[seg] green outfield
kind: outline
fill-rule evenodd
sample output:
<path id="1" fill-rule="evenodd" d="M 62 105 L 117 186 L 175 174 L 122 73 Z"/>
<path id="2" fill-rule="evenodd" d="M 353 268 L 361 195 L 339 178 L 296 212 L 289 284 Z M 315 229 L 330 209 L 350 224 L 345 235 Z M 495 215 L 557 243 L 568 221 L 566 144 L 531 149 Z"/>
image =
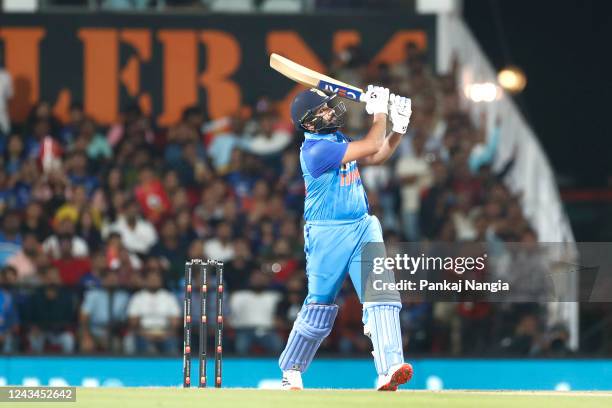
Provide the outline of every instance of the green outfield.
<path id="1" fill-rule="evenodd" d="M 78 388 L 76 403 L 52 403 L 53 408 L 65 407 L 110 408 L 163 408 L 167 407 L 262 408 L 274 407 L 291 408 L 343 407 L 350 408 L 362 407 L 375 408 L 382 407 L 429 408 L 433 407 L 498 408 L 515 407 L 562 408 L 612 407 L 612 393 L 532 392 L 496 392 L 448 391 L 440 392 L 418 391 L 405 391 L 393 393 L 380 393 L 372 391 L 354 390 L 330 390 L 284 391 L 241 389 L 215 389 L 145 388 Z M 19 403 L 19 407 L 40 407 L 42 403 Z"/>

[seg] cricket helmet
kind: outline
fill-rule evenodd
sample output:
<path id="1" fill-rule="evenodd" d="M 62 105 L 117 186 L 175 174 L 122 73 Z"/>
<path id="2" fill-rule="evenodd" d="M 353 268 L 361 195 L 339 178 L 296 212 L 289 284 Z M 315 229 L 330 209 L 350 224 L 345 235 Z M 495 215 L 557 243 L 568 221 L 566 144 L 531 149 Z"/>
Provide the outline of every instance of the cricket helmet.
<path id="1" fill-rule="evenodd" d="M 312 88 L 301 92 L 295 97 L 291 105 L 291 116 L 295 127 L 299 130 L 315 133 L 326 134 L 334 132 L 344 124 L 344 116 L 346 112 L 346 105 L 334 94 L 328 94 L 316 88 Z M 318 110 L 325 106 L 332 109 L 333 114 L 330 120 L 316 114 Z M 310 124 L 314 129 L 309 129 L 304 126 Z"/>

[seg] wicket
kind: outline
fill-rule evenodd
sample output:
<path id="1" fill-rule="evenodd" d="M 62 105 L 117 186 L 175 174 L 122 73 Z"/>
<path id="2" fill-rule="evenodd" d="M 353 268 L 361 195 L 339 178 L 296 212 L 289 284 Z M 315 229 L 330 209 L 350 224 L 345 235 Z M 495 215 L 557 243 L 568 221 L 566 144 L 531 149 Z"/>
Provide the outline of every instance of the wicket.
<path id="1" fill-rule="evenodd" d="M 208 268 L 215 267 L 217 280 L 217 296 L 216 300 L 217 312 L 215 338 L 215 387 L 219 388 L 222 384 L 222 367 L 223 313 L 223 263 L 213 260 L 191 259 L 185 263 L 184 311 L 184 332 L 183 355 L 183 387 L 190 387 L 191 381 L 191 339 L 193 268 L 199 268 L 200 284 L 199 284 L 201 296 L 200 303 L 201 316 L 199 330 L 199 366 L 198 387 L 207 387 L 206 363 L 207 359 L 207 344 L 208 322 L 207 308 Z"/>

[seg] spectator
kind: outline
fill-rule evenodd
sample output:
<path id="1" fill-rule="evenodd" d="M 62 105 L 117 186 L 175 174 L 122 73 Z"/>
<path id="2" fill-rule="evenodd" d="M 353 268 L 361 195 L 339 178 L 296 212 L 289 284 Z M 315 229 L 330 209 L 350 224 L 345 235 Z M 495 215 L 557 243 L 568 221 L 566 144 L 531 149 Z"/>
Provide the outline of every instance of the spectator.
<path id="1" fill-rule="evenodd" d="M 193 226 L 193 218 L 190 209 L 184 208 L 176 214 L 176 223 L 178 231 L 178 238 L 182 245 L 185 245 L 185 243 L 191 242 L 199 237 L 195 232 Z"/>
<path id="2" fill-rule="evenodd" d="M 9 259 L 17 254 L 21 250 L 22 242 L 22 237 L 19 231 L 20 220 L 17 212 L 13 211 L 10 211 L 5 213 L 2 219 L 2 229 L 0 232 L 0 267 L 6 265 Z"/>
<path id="3" fill-rule="evenodd" d="M 171 197 L 181 189 L 182 187 L 177 171 L 172 169 L 164 171 L 162 185 L 163 183 L 163 188 L 168 196 Z"/>
<path id="4" fill-rule="evenodd" d="M 302 306 L 306 293 L 306 289 L 303 276 L 297 275 L 287 281 L 286 288 L 281 299 L 276 308 L 276 324 L 279 330 L 287 337 L 295 321 Z"/>
<path id="5" fill-rule="evenodd" d="M 245 207 L 244 202 L 249 199 L 253 189 L 253 187 L 257 179 L 256 175 L 251 167 L 251 160 L 253 156 L 238 149 L 233 149 L 230 162 L 230 168 L 225 178 L 228 185 L 232 190 L 240 204 L 241 210 Z"/>
<path id="6" fill-rule="evenodd" d="M 568 329 L 562 324 L 556 324 L 547 331 L 546 338 L 541 355 L 549 357 L 562 358 L 571 356 L 574 354 L 569 346 L 570 334 Z"/>
<path id="7" fill-rule="evenodd" d="M 77 137 L 80 128 L 83 121 L 85 117 L 83 109 L 82 103 L 78 102 L 73 102 L 70 107 L 68 123 L 64 125 L 59 134 L 60 139 L 64 145 L 69 146 L 73 144 Z"/>
<path id="8" fill-rule="evenodd" d="M 215 259 L 224 262 L 230 262 L 235 256 L 231 226 L 227 223 L 223 222 L 217 226 L 215 237 L 208 240 L 204 243 L 204 253 L 207 258 Z"/>
<path id="9" fill-rule="evenodd" d="M 26 158 L 25 155 L 25 149 L 22 138 L 17 134 L 12 134 L 8 139 L 6 143 L 6 150 L 4 154 L 4 167 L 6 172 L 8 176 L 12 176 L 17 175 Z"/>
<path id="10" fill-rule="evenodd" d="M 178 124 L 170 128 L 167 135 L 168 143 L 165 152 L 165 158 L 172 168 L 176 168 L 181 175 L 187 169 L 183 165 L 182 160 L 184 153 L 183 148 L 190 143 L 197 155 L 203 158 L 205 153 L 201 141 L 201 133 L 204 120 L 204 116 L 202 111 L 197 105 L 184 109 L 181 120 Z"/>
<path id="11" fill-rule="evenodd" d="M 194 187 L 199 183 L 203 183 L 211 178 L 211 174 L 203 148 L 199 140 L 187 142 L 182 146 L 181 157 L 179 161 L 172 166 L 178 173 L 182 184 L 187 187 Z"/>
<path id="12" fill-rule="evenodd" d="M 253 256 L 247 240 L 243 239 L 236 239 L 234 246 L 234 258 L 225 265 L 225 272 L 224 277 L 229 291 L 233 292 L 234 291 L 246 289 L 248 286 L 249 277 L 252 271 L 256 268 L 256 264 L 253 260 Z"/>
<path id="13" fill-rule="evenodd" d="M 533 314 L 527 314 L 521 318 L 516 326 L 513 336 L 502 339 L 502 347 L 503 351 L 509 354 L 519 356 L 526 356 L 533 355 L 537 350 L 537 343 L 541 334 L 539 318 Z"/>
<path id="14" fill-rule="evenodd" d="M 281 299 L 280 293 L 268 289 L 270 280 L 267 275 L 255 269 L 250 278 L 250 288 L 235 292 L 230 296 L 229 305 L 231 312 L 231 325 L 236 330 L 235 341 L 236 353 L 244 355 L 249 354 L 255 345 L 270 353 L 276 353 L 281 350 L 282 342 L 275 330 L 275 324 L 276 308 Z"/>
<path id="15" fill-rule="evenodd" d="M 482 166 L 491 164 L 494 158 L 499 143 L 500 131 L 500 119 L 497 117 L 495 125 L 490 135 L 487 140 L 485 135 L 486 123 L 486 111 L 483 111 L 481 118 L 481 131 L 473 133 L 476 135 L 473 146 L 469 156 L 469 163 L 470 171 L 475 175 Z"/>
<path id="16" fill-rule="evenodd" d="M 256 181 L 253 187 L 250 196 L 243 201 L 243 207 L 249 214 L 250 221 L 254 222 L 260 219 L 264 215 L 270 196 L 270 187 L 263 179 Z"/>
<path id="17" fill-rule="evenodd" d="M 410 299 L 404 306 L 400 314 L 400 320 L 405 330 L 403 334 L 406 338 L 404 341 L 409 349 L 415 352 L 426 352 L 432 349 L 431 339 L 432 305 L 419 299 Z"/>
<path id="18" fill-rule="evenodd" d="M 27 120 L 27 127 L 30 131 L 36 123 L 44 122 L 47 126 L 47 131 L 44 135 L 49 135 L 56 136 L 61 128 L 61 126 L 57 118 L 54 116 L 51 104 L 47 101 L 42 100 L 44 101 L 40 101 L 33 106 L 30 111 Z"/>
<path id="19" fill-rule="evenodd" d="M 56 350 L 66 353 L 72 353 L 75 348 L 75 337 L 74 332 L 76 325 L 76 301 L 74 292 L 62 287 L 59 272 L 56 267 L 49 267 L 43 273 L 43 286 L 35 291 L 27 301 L 26 318 L 28 325 L 28 337 L 30 350 L 37 353 L 52 350 Z"/>
<path id="20" fill-rule="evenodd" d="M 173 282 L 174 287 L 181 277 L 184 271 L 184 264 L 186 257 L 185 245 L 179 241 L 177 225 L 173 219 L 168 219 L 162 223 L 160 231 L 160 241 L 151 249 L 151 254 L 161 260 L 165 269 L 169 271 L 168 279 Z"/>
<path id="21" fill-rule="evenodd" d="M 89 159 L 96 160 L 106 160 L 112 158 L 112 150 L 105 136 L 97 132 L 96 125 L 92 118 L 84 118 L 81 122 L 78 128 L 79 132 L 75 143 L 78 149 L 83 149 Z"/>
<path id="22" fill-rule="evenodd" d="M 21 227 L 21 229 L 24 234 L 29 232 L 34 234 L 40 243 L 52 233 L 51 228 L 48 222 L 44 218 L 45 215 L 43 206 L 38 201 L 30 201 L 27 205 Z"/>
<path id="23" fill-rule="evenodd" d="M 59 272 L 61 283 L 68 286 L 72 286 L 77 285 L 86 274 L 91 271 L 91 263 L 88 257 L 73 257 L 72 240 L 71 235 L 59 236 L 59 257 L 52 260 L 52 264 L 56 267 Z"/>
<path id="24" fill-rule="evenodd" d="M 9 290 L 0 287 L 0 349 L 4 353 L 11 353 L 17 351 L 18 346 L 17 342 L 18 338 L 19 322 L 17 307 Z M 11 266 L 3 268 L 0 272 L 0 285 L 5 286 L 9 286 L 5 276 L 10 273 L 16 273 L 16 271 Z M 12 268 L 13 272 L 8 270 Z"/>
<path id="25" fill-rule="evenodd" d="M 431 184 L 431 171 L 428 160 L 424 153 L 424 147 L 426 138 L 424 133 L 417 130 L 412 140 L 412 154 L 401 157 L 396 164 L 396 171 L 401 187 L 402 207 L 402 219 L 404 235 L 408 241 L 417 241 L 420 237 L 418 214 L 419 214 L 421 192 Z"/>
<path id="26" fill-rule="evenodd" d="M 46 254 L 55 259 L 61 258 L 60 245 L 60 237 L 66 238 L 70 237 L 71 241 L 71 246 L 72 256 L 76 258 L 81 258 L 89 256 L 89 250 L 87 242 L 82 238 L 75 234 L 75 223 L 69 218 L 60 219 L 56 224 L 55 233 L 47 238 L 43 243 L 43 249 Z"/>
<path id="27" fill-rule="evenodd" d="M 82 185 L 76 185 L 71 187 L 67 193 L 67 201 L 61 206 L 57 210 L 54 217 L 54 223 L 57 223 L 66 218 L 70 219 L 73 224 L 75 225 L 88 202 L 87 189 Z M 99 216 L 98 217 L 98 221 L 100 221 Z"/>
<path id="28" fill-rule="evenodd" d="M 150 271 L 146 276 L 145 287 L 133 295 L 129 302 L 127 309 L 127 315 L 129 319 L 129 325 L 135 337 L 136 351 L 140 353 L 149 352 L 175 353 L 178 348 L 178 343 L 176 332 L 180 322 L 181 310 L 175 297 L 167 290 L 162 287 L 162 277 L 159 271 Z"/>
<path id="29" fill-rule="evenodd" d="M 170 200 L 162 184 L 151 167 L 145 167 L 139 171 L 139 183 L 135 190 L 135 196 L 145 217 L 150 221 L 156 224 L 170 211 Z"/>
<path id="30" fill-rule="evenodd" d="M 182 122 L 188 127 L 198 134 L 200 134 L 202 127 L 204 123 L 204 114 L 202 110 L 199 106 L 194 105 L 185 109 L 182 116 Z"/>
<path id="31" fill-rule="evenodd" d="M 6 172 L 2 166 L 0 166 L 0 217 L 8 207 L 12 206 L 12 192 L 9 186 L 9 178 Z"/>
<path id="32" fill-rule="evenodd" d="M 81 330 L 80 349 L 84 352 L 117 350 L 113 342 L 121 332 L 126 322 L 126 311 L 130 297 L 127 291 L 118 287 L 119 280 L 116 271 L 109 269 L 103 269 L 100 275 L 102 282 L 102 287 L 94 287 L 85 292 L 83 303 L 80 310 L 80 324 Z"/>
<path id="33" fill-rule="evenodd" d="M 105 179 L 105 183 L 102 188 L 104 201 L 108 200 L 110 201 L 109 205 L 105 205 L 106 209 L 106 216 L 112 220 L 116 219 L 118 215 L 118 211 L 123 207 L 125 200 L 125 195 L 124 191 L 127 189 L 126 182 L 120 168 L 116 167 L 112 167 L 108 172 Z"/>
<path id="34" fill-rule="evenodd" d="M 66 162 L 66 169 L 71 183 L 75 185 L 84 185 L 88 197 L 91 197 L 94 191 L 98 188 L 99 184 L 98 178 L 90 174 L 87 168 L 88 164 L 88 160 L 86 154 L 82 152 L 74 152 Z"/>
<path id="35" fill-rule="evenodd" d="M 106 250 L 106 259 L 109 267 L 118 271 L 120 284 L 131 287 L 139 284 L 140 281 L 138 272 L 142 269 L 142 262 L 138 256 L 129 252 L 122 244 L 121 237 L 118 233 L 111 233 L 108 238 Z"/>
<path id="36" fill-rule="evenodd" d="M 236 148 L 240 148 L 244 134 L 244 121 L 237 115 L 236 115 L 228 119 L 230 125 L 227 131 L 217 134 L 210 143 L 208 147 L 208 154 L 217 173 L 224 176 L 230 169 L 232 151 Z"/>
<path id="37" fill-rule="evenodd" d="M 100 213 L 93 207 L 88 206 L 83 208 L 79 216 L 76 227 L 78 235 L 82 237 L 89 245 L 92 250 L 97 250 L 102 244 L 102 239 L 100 230 L 101 224 Z"/>
<path id="38" fill-rule="evenodd" d="M 147 144 L 153 143 L 154 139 L 154 135 L 150 126 L 148 119 L 143 115 L 142 111 L 138 105 L 132 104 L 123 111 L 121 117 L 121 122 L 110 127 L 107 133 L 107 139 L 111 146 L 121 152 L 121 146 L 125 144 L 128 148 L 124 152 L 135 147 L 137 145 L 142 143 Z"/>
<path id="39" fill-rule="evenodd" d="M 292 277 L 298 268 L 299 264 L 297 259 L 293 258 L 289 242 L 285 240 L 278 240 L 273 244 L 272 253 L 267 258 L 264 263 L 264 270 L 268 270 L 273 273 L 273 281 L 277 284 L 283 284 Z"/>
<path id="40" fill-rule="evenodd" d="M 270 109 L 261 112 L 258 122 L 258 129 L 254 136 L 246 141 L 247 150 L 253 154 L 266 159 L 278 159 L 280 154 L 290 144 L 292 135 L 280 122 L 278 115 Z"/>
<path id="41" fill-rule="evenodd" d="M 21 249 L 7 260 L 7 265 L 12 266 L 17 271 L 17 278 L 19 282 L 23 282 L 34 283 L 38 281 L 37 271 L 37 267 L 36 263 L 39 257 L 42 253 L 42 249 L 35 234 L 30 232 L 23 235 L 23 245 Z"/>
<path id="42" fill-rule="evenodd" d="M 26 157 L 29 159 L 36 159 L 40 157 L 41 151 L 41 145 L 44 138 L 50 136 L 51 129 L 51 125 L 47 119 L 37 119 L 33 124 L 31 132 L 28 136 L 25 141 L 26 149 Z"/>
<path id="43" fill-rule="evenodd" d="M 433 179 L 429 188 L 424 190 L 421 201 L 419 217 L 419 227 L 423 237 L 430 239 L 434 238 L 438 233 L 442 226 L 443 221 L 446 219 L 448 209 L 453 199 L 452 193 L 448 181 L 448 174 L 447 169 L 441 161 L 436 161 L 431 164 L 432 175 Z"/>
<path id="44" fill-rule="evenodd" d="M 99 287 L 102 283 L 101 279 L 103 274 L 108 267 L 106 260 L 106 256 L 103 251 L 94 252 L 91 258 L 91 266 L 87 272 L 81 277 L 78 283 L 81 288 L 87 289 L 97 287 Z"/>
<path id="45" fill-rule="evenodd" d="M 106 238 L 112 232 L 116 232 L 120 235 L 123 246 L 130 251 L 135 253 L 144 254 L 148 252 L 156 243 L 158 238 L 155 228 L 151 223 L 140 216 L 140 209 L 138 203 L 134 201 L 130 201 L 124 205 L 123 214 L 118 217 L 117 221 L 102 230 L 102 235 Z"/>

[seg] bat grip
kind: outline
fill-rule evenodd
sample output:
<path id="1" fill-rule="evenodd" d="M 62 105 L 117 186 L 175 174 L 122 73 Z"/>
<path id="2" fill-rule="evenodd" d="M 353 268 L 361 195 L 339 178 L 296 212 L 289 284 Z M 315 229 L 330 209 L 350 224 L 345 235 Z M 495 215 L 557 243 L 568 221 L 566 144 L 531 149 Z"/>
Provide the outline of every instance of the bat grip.
<path id="1" fill-rule="evenodd" d="M 366 103 L 365 92 L 362 92 L 359 98 L 359 102 L 364 103 Z M 390 99 L 388 105 L 388 109 L 392 109 L 391 108 L 392 103 Z"/>

